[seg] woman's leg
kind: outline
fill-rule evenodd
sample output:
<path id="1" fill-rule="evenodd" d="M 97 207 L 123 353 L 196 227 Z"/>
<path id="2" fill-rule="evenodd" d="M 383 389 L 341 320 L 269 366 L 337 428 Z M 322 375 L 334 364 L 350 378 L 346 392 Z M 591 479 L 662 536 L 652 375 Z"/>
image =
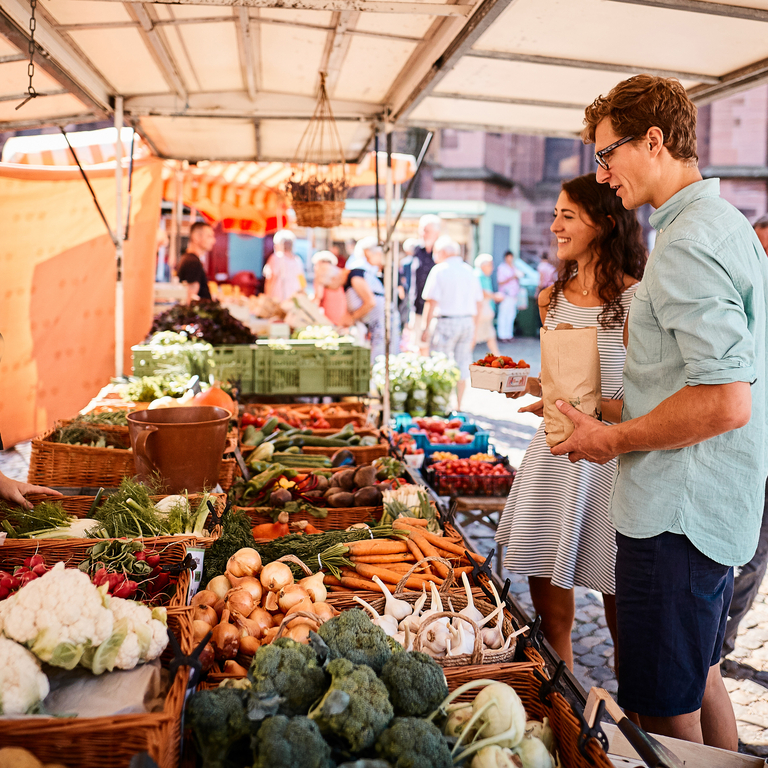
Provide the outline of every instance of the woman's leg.
<path id="1" fill-rule="evenodd" d="M 498 305 L 497 332 L 498 338 L 502 340 L 507 340 L 512 338 L 516 304 L 516 300 L 506 296 Z"/>
<path id="2" fill-rule="evenodd" d="M 565 589 L 552 585 L 549 579 L 537 577 L 529 577 L 529 585 L 532 601 L 535 609 L 542 619 L 541 628 L 546 639 L 571 671 L 573 668 L 573 655 L 571 635 L 575 612 L 574 589 Z"/>

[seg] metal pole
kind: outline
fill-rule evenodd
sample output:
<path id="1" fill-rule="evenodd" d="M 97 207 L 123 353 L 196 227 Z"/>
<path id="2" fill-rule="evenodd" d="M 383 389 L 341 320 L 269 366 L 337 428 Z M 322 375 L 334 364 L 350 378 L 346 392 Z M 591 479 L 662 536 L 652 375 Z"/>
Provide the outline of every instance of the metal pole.
<path id="1" fill-rule="evenodd" d="M 378 156 L 379 144 L 379 140 L 378 129 L 374 135 L 375 175 L 375 193 L 374 197 L 375 201 L 376 227 L 376 234 L 378 243 L 381 244 L 380 222 L 379 211 L 379 201 L 380 197 L 379 178 Z"/>
<path id="2" fill-rule="evenodd" d="M 122 210 L 122 196 L 123 176 L 122 161 L 123 151 L 121 135 L 123 124 L 123 96 L 115 96 L 114 124 L 116 131 L 115 154 L 116 210 L 115 228 L 116 250 L 116 289 L 115 312 L 115 374 L 118 378 L 123 376 L 124 342 L 124 295 L 123 272 L 123 251 L 124 229 Z"/>
<path id="3" fill-rule="evenodd" d="M 393 284 L 392 265 L 393 261 L 391 247 L 384 247 L 384 275 L 385 309 L 385 388 L 383 402 L 383 424 L 388 425 L 391 411 L 390 396 L 390 372 L 389 359 L 392 318 L 392 288 Z M 393 184 L 392 161 L 392 137 L 393 125 L 388 118 L 385 124 L 386 140 L 387 164 L 385 190 L 385 231 L 389 234 L 392 219 Z M 390 233 L 386 246 L 390 245 Z"/>

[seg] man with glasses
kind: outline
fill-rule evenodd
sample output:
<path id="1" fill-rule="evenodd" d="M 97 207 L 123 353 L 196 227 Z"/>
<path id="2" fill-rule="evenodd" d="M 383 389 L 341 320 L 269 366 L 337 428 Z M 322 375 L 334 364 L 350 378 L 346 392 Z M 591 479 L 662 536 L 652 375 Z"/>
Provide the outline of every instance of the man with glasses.
<path id="1" fill-rule="evenodd" d="M 656 210 L 650 220 L 659 235 L 629 313 L 623 423 L 605 425 L 558 401 L 558 407 L 574 421 L 576 431 L 552 453 L 602 463 L 618 455 L 619 460 L 610 513 L 617 530 L 616 595 L 618 630 L 619 705 L 637 714 L 646 730 L 734 750 L 739 742 L 733 710 L 721 677 L 719 662 L 733 586 L 733 567 L 750 561 L 758 542 L 768 461 L 766 454 L 766 361 L 768 262 L 753 229 L 739 211 L 719 197 L 719 179 L 702 180 L 696 164 L 696 109 L 677 80 L 641 75 L 620 83 L 607 96 L 598 98 L 586 111 L 584 141 L 596 144 L 597 181 L 610 184 L 628 210 L 650 203 Z"/>

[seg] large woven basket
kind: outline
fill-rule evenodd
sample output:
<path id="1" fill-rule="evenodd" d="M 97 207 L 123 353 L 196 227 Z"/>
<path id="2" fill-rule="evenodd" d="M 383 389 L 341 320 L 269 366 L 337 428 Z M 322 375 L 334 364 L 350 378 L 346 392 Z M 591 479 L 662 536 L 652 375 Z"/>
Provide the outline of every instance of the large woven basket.
<path id="1" fill-rule="evenodd" d="M 58 562 L 64 562 L 66 566 L 75 568 L 86 559 L 88 550 L 105 539 L 60 539 L 56 540 L 12 539 L 6 541 L 0 548 L 0 570 L 10 571 L 14 568 L 23 565 L 25 559 L 39 553 L 44 559 L 47 565 L 51 566 Z M 201 541 L 192 537 L 149 537 L 141 539 L 147 547 L 160 551 L 162 566 L 177 565 L 185 559 L 188 546 L 199 546 Z M 190 583 L 190 574 L 188 570 L 183 570 L 175 583 L 175 587 L 168 598 L 159 601 L 169 607 L 178 608 L 185 606 Z"/>
<path id="2" fill-rule="evenodd" d="M 328 515 L 324 518 L 317 518 L 305 512 L 294 513 L 290 515 L 290 523 L 301 521 L 306 521 L 321 531 L 343 530 L 352 525 L 380 520 L 383 512 L 383 507 L 352 507 L 350 508 L 327 508 Z M 263 508 L 243 507 L 237 509 L 245 512 L 251 521 L 252 525 L 264 524 L 273 522 L 272 518 Z"/>
<path id="3" fill-rule="evenodd" d="M 293 201 L 292 206 L 296 215 L 296 225 L 302 227 L 317 227 L 328 228 L 340 225 L 345 203 L 344 199 L 339 201 L 311 201 L 307 202 Z"/>
<path id="4" fill-rule="evenodd" d="M 123 478 L 133 476 L 135 472 L 133 454 L 130 449 L 130 439 L 126 440 L 127 449 L 105 448 L 98 448 L 57 443 L 50 441 L 55 430 L 50 430 L 38 438 L 33 440 L 29 466 L 28 483 L 46 486 L 56 486 L 113 487 L 118 486 Z"/>
<path id="5" fill-rule="evenodd" d="M 133 755 L 147 751 L 160 768 L 177 768 L 180 754 L 180 723 L 188 681 L 188 670 L 181 667 L 173 680 L 161 711 L 151 713 L 93 718 L 46 718 L 36 717 L 3 719 L 0 729 L 0 746 L 14 746 L 28 749 L 44 762 L 62 762 L 80 768 L 128 768 Z M 182 652 L 188 654 L 193 650 L 192 631 L 192 608 L 168 610 L 168 626 L 178 638 Z M 172 657 L 168 649 L 161 658 L 166 669 Z"/>
<path id="6" fill-rule="evenodd" d="M 612 763 L 595 738 L 590 738 L 584 746 L 587 757 L 579 751 L 580 724 L 571 706 L 560 692 L 552 691 L 542 703 L 539 694 L 542 684 L 547 680 L 543 667 L 533 663 L 491 664 L 479 667 L 452 667 L 444 670 L 449 690 L 455 690 L 465 683 L 478 678 L 484 678 L 507 684 L 513 687 L 524 705 L 528 719 L 541 720 L 548 717 L 556 737 L 563 768 L 614 768 Z M 480 688 L 467 690 L 458 697 L 457 701 L 471 702 L 479 692 Z M 531 649 L 526 649 L 525 653 L 530 659 L 542 658 Z"/>

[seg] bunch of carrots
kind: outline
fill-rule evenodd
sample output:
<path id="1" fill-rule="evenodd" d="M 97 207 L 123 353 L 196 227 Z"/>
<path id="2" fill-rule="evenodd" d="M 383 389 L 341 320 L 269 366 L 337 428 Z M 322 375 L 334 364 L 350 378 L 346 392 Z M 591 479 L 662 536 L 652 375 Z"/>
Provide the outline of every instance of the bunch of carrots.
<path id="1" fill-rule="evenodd" d="M 372 580 L 375 574 L 387 585 L 397 585 L 414 564 L 427 557 L 440 557 L 450 562 L 453 567 L 454 578 L 460 578 L 462 573 L 471 573 L 472 567 L 468 563 L 465 552 L 466 548 L 444 536 L 434 534 L 426 530 L 427 520 L 402 516 L 393 522 L 393 528 L 407 538 L 399 539 L 375 539 L 352 542 L 345 545 L 346 554 L 355 569 L 341 569 L 341 577 L 337 579 L 328 573 L 325 577 L 325 583 L 330 591 L 343 592 L 364 590 L 381 592 L 380 587 Z M 433 582 L 439 586 L 449 575 L 449 567 L 439 561 L 430 561 L 411 574 L 405 583 L 405 587 L 419 591 Z M 484 558 L 470 552 L 470 556 L 481 564 Z"/>

